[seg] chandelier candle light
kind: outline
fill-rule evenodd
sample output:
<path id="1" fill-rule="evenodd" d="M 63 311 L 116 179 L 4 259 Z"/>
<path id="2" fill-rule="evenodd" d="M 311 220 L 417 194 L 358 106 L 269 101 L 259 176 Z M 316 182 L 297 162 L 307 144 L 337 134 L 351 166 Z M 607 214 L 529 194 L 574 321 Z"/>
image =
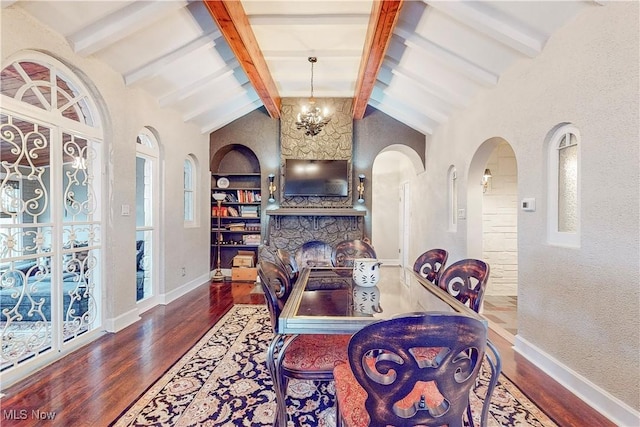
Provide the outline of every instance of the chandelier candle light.
<path id="1" fill-rule="evenodd" d="M 296 126 L 298 130 L 303 129 L 306 136 L 316 136 L 326 124 L 330 122 L 331 118 L 328 114 L 326 107 L 323 113 L 315 104 L 313 81 L 313 69 L 314 65 L 317 61 L 317 57 L 308 57 L 308 60 L 311 64 L 311 94 L 308 106 L 303 106 L 302 111 L 297 116 Z"/>

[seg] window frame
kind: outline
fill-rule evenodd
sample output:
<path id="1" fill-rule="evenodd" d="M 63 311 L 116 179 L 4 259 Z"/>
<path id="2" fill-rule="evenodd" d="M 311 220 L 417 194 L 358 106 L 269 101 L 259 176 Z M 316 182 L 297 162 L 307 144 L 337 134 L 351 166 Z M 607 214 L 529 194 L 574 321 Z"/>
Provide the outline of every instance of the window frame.
<path id="1" fill-rule="evenodd" d="M 447 221 L 448 225 L 448 231 L 453 232 L 457 232 L 457 226 L 458 194 L 458 190 L 457 171 L 455 166 L 451 165 L 448 170 L 447 179 L 447 186 L 448 208 L 448 217 Z"/>
<path id="2" fill-rule="evenodd" d="M 189 154 L 185 159 L 183 163 L 183 215 L 184 225 L 186 228 L 197 227 L 198 223 L 197 196 L 198 198 L 197 186 L 198 181 L 197 178 L 197 163 L 193 154 Z M 190 204 L 191 218 L 186 217 L 188 213 L 187 204 L 187 195 L 190 195 L 191 206 Z M 187 164 L 190 169 L 190 185 L 188 188 L 186 180 L 187 170 Z"/>
<path id="3" fill-rule="evenodd" d="M 548 215 L 547 222 L 548 230 L 547 235 L 548 243 L 552 245 L 576 248 L 580 246 L 581 222 L 581 188 L 580 181 L 581 175 L 580 171 L 581 167 L 580 154 L 581 135 L 578 128 L 571 124 L 564 124 L 559 127 L 553 132 L 548 145 Z M 575 145 L 577 149 L 576 182 L 576 232 L 567 232 L 559 231 L 559 219 L 560 209 L 558 197 L 560 193 L 559 168 L 560 150 Z M 564 137 L 571 139 L 570 135 L 575 135 L 575 144 L 571 144 L 566 147 L 560 147 L 560 144 Z"/>

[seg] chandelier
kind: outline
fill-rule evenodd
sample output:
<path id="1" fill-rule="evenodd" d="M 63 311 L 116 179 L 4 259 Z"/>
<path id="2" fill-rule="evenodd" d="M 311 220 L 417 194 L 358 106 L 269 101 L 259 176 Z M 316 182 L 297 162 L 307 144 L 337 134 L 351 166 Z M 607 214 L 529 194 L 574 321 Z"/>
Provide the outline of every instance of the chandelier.
<path id="1" fill-rule="evenodd" d="M 314 65 L 317 61 L 317 57 L 308 57 L 308 60 L 311 64 L 311 94 L 308 106 L 303 106 L 302 111 L 297 116 L 296 126 L 298 130 L 303 129 L 306 136 L 314 136 L 318 134 L 326 124 L 330 122 L 331 118 L 328 114 L 326 108 L 323 113 L 315 104 L 313 84 L 313 69 Z"/>

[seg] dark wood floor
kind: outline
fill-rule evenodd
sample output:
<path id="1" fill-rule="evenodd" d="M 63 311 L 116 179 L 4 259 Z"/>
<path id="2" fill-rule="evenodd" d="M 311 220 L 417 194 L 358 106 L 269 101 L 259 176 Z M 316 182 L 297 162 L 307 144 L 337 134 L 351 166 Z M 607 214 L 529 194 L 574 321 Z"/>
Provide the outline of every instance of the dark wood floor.
<path id="1" fill-rule="evenodd" d="M 166 306 L 159 306 L 145 313 L 140 321 L 116 334 L 108 334 L 6 390 L 6 396 L 0 400 L 0 426 L 35 426 L 47 423 L 30 417 L 33 410 L 56 413 L 55 419 L 49 425 L 72 426 L 107 426 L 112 422 L 206 333 L 234 303 L 264 303 L 262 294 L 252 294 L 253 284 L 241 283 L 222 283 L 203 286 Z M 504 374 L 520 387 L 522 391 L 541 407 L 561 426 L 615 426 L 510 349 L 509 342 L 493 332 L 490 338 L 498 347 L 502 357 Z M 8 420 L 6 415 L 12 410 L 29 415 L 25 420 Z"/>

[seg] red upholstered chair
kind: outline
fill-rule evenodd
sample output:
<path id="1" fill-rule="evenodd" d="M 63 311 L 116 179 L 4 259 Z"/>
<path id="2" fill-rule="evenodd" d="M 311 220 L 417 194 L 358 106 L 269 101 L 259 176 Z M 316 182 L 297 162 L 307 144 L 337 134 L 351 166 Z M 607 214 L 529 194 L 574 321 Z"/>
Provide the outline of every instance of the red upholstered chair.
<path id="1" fill-rule="evenodd" d="M 346 240 L 338 243 L 333 251 L 331 260 L 333 265 L 339 267 L 353 267 L 355 258 L 377 258 L 376 252 L 370 244 L 362 240 Z"/>
<path id="2" fill-rule="evenodd" d="M 290 293 L 289 275 L 279 265 L 266 261 L 260 261 L 258 268 L 258 273 L 260 277 L 275 336 L 269 347 L 267 357 L 267 365 L 274 383 L 278 408 L 278 415 L 277 424 L 282 426 L 286 425 L 286 402 L 287 386 L 290 378 L 313 380 L 324 380 L 328 381 L 333 379 L 333 369 L 336 364 L 345 362 L 347 357 L 347 346 L 351 335 L 317 335 L 303 334 L 291 336 L 278 335 L 278 319 Z"/>
<path id="3" fill-rule="evenodd" d="M 448 256 L 448 252 L 443 249 L 432 249 L 425 252 L 418 257 L 415 262 L 413 268 L 414 271 L 424 278 L 437 285 L 441 274 L 443 272 Z"/>
<path id="4" fill-rule="evenodd" d="M 476 381 L 485 352 L 487 340 L 487 326 L 479 320 L 458 314 L 429 312 L 409 315 L 370 324 L 354 334 L 348 346 L 348 363 L 338 364 L 334 370 L 339 425 L 350 427 L 381 426 L 443 426 L 463 426 L 463 421 L 469 402 L 469 393 Z"/>
<path id="5" fill-rule="evenodd" d="M 475 259 L 464 259 L 456 262 L 447 267 L 441 275 L 437 285 L 474 311 L 479 312 L 483 300 L 484 294 L 490 271 L 489 265 L 483 261 Z"/>

